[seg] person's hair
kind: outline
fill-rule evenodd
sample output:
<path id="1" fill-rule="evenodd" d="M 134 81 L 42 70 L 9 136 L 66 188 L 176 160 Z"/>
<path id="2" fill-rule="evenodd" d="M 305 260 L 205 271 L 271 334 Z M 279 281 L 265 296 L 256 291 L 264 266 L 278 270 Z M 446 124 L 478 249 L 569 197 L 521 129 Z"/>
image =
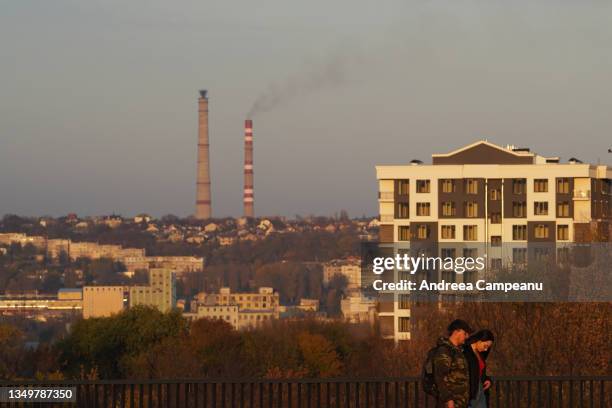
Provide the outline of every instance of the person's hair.
<path id="1" fill-rule="evenodd" d="M 487 329 L 482 329 L 484 330 L 480 330 L 472 335 L 467 339 L 465 344 L 467 348 L 471 350 L 470 345 L 479 341 L 489 341 L 494 342 L 494 335 L 491 331 Z M 486 360 L 490 351 L 490 347 L 487 351 L 480 353 L 484 360 Z"/>
<path id="2" fill-rule="evenodd" d="M 447 331 L 449 336 L 452 335 L 454 331 L 460 330 L 464 330 L 468 334 L 472 333 L 472 329 L 466 321 L 459 319 L 457 319 L 452 322 L 448 325 Z"/>
<path id="3" fill-rule="evenodd" d="M 494 341 L 494 335 L 491 331 L 487 329 L 483 329 L 473 334 L 466 340 L 466 344 L 471 344 L 480 341 Z"/>

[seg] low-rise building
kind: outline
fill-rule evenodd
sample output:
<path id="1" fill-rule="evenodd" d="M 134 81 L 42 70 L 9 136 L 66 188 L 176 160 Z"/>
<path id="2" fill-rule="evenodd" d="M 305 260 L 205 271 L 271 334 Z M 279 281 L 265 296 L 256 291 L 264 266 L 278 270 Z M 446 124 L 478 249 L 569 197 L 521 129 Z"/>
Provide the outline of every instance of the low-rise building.
<path id="1" fill-rule="evenodd" d="M 124 248 L 120 245 L 115 245 L 99 244 L 95 242 L 71 242 L 69 246 L 69 255 L 72 260 L 75 260 L 79 258 L 88 258 L 92 259 L 109 258 L 116 260 L 121 260 L 128 257 L 145 257 L 145 250 L 140 248 Z"/>
<path id="2" fill-rule="evenodd" d="M 349 292 L 358 291 L 361 287 L 361 264 L 359 259 L 355 258 L 347 258 L 349 259 L 334 260 L 323 265 L 323 282 L 324 286 L 328 285 L 336 275 L 344 276 L 347 281 L 347 288 Z"/>
<path id="3" fill-rule="evenodd" d="M 49 258 L 55 259 L 59 258 L 60 254 L 63 252 L 67 256 L 69 255 L 70 245 L 70 239 L 48 239 L 47 242 L 46 251 Z"/>
<path id="4" fill-rule="evenodd" d="M 11 315 L 18 314 L 54 315 L 75 312 L 80 313 L 82 309 L 82 294 L 80 289 L 60 289 L 57 295 L 48 295 L 40 294 L 36 291 L 32 292 L 15 293 L 7 294 L 0 296 L 0 314 L 9 314 Z"/>
<path id="5" fill-rule="evenodd" d="M 204 258 L 189 256 L 140 256 L 136 257 L 125 257 L 122 261 L 125 266 L 127 271 L 134 272 L 137 270 L 148 270 L 152 268 L 159 268 L 170 269 L 178 275 L 183 273 L 198 272 L 202 271 L 204 267 Z"/>
<path id="6" fill-rule="evenodd" d="M 377 308 L 377 301 L 374 299 L 359 295 L 357 296 L 350 296 L 341 300 L 341 311 L 344 319 L 352 323 L 372 323 L 375 321 Z"/>
<path id="7" fill-rule="evenodd" d="M 192 304 L 191 311 L 199 318 L 220 319 L 228 322 L 237 329 L 244 329 L 258 326 L 268 321 L 279 318 L 280 310 L 279 296 L 272 288 L 266 287 L 260 287 L 257 293 L 231 293 L 230 288 L 221 288 L 219 292 L 214 294 L 201 293 L 197 295 L 196 299 Z"/>
<path id="8" fill-rule="evenodd" d="M 121 312 L 127 307 L 127 289 L 123 286 L 85 286 L 83 289 L 83 318 L 102 317 L 107 317 Z"/>
<path id="9" fill-rule="evenodd" d="M 236 237 L 232 236 L 219 236 L 218 239 L 220 246 L 228 246 L 233 245 L 236 241 Z"/>
<path id="10" fill-rule="evenodd" d="M 306 312 L 318 312 L 319 310 L 319 299 L 311 299 L 301 298 L 299 304 L 296 309 Z"/>
<path id="11" fill-rule="evenodd" d="M 18 233 L 10 232 L 8 233 L 0 233 L 0 245 L 5 245 L 7 246 L 13 244 L 20 244 L 22 247 L 30 244 L 37 248 L 44 248 L 46 244 L 46 239 L 41 236 L 29 236 L 24 233 Z"/>

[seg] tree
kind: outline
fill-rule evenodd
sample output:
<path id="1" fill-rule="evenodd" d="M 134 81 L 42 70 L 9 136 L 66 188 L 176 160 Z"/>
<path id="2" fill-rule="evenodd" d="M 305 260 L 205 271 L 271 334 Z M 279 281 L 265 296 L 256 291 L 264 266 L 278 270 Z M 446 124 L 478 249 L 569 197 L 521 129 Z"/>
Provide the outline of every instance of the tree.
<path id="1" fill-rule="evenodd" d="M 138 306 L 110 317 L 84 319 L 75 323 L 73 328 L 67 338 L 59 343 L 58 347 L 62 356 L 63 368 L 70 377 L 78 377 L 84 372 L 98 371 L 100 378 L 124 378 L 130 371 L 130 365 L 137 359 L 139 355 L 169 338 L 176 337 L 183 333 L 187 330 L 187 323 L 177 310 L 165 314 L 154 308 Z"/>
<path id="2" fill-rule="evenodd" d="M 7 380 L 15 378 L 18 374 L 21 359 L 23 355 L 23 333 L 15 327 L 9 324 L 4 323 L 0 323 L 0 380 Z"/>

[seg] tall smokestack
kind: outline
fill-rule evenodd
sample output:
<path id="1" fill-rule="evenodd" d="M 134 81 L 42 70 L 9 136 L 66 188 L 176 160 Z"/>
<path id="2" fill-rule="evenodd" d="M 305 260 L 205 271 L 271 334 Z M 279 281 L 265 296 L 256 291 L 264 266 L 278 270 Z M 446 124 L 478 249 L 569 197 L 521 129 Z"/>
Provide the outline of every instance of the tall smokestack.
<path id="1" fill-rule="evenodd" d="M 196 219 L 207 219 L 211 217 L 211 187 L 210 176 L 209 153 L 208 113 L 208 99 L 206 90 L 200 90 L 200 97 L 198 100 L 198 151 L 197 174 Z"/>
<path id="2" fill-rule="evenodd" d="M 245 122 L 245 144 L 244 167 L 244 196 L 243 200 L 244 204 L 244 217 L 254 217 L 254 185 L 253 162 L 253 127 L 252 120 L 248 119 Z"/>

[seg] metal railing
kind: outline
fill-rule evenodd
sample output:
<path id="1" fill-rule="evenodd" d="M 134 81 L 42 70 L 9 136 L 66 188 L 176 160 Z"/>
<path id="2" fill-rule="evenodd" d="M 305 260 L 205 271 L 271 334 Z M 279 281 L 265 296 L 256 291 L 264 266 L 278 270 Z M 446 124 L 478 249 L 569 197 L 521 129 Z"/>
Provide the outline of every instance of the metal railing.
<path id="1" fill-rule="evenodd" d="M 112 408 L 126 408 L 239 407 L 259 408 L 268 407 L 294 407 L 298 408 L 323 407 L 376 407 L 435 408 L 435 401 L 422 391 L 419 378 L 404 378 L 374 379 L 309 379 L 255 380 L 154 380 L 96 381 L 0 382 L 0 386 L 31 388 L 67 386 L 76 388 L 77 404 L 43 404 L 44 407 L 65 406 Z M 491 408 L 516 408 L 574 407 L 607 408 L 612 406 L 612 377 L 500 377 L 494 379 L 489 398 Z M 0 406 L 33 406 L 22 403 L 0 403 Z"/>

